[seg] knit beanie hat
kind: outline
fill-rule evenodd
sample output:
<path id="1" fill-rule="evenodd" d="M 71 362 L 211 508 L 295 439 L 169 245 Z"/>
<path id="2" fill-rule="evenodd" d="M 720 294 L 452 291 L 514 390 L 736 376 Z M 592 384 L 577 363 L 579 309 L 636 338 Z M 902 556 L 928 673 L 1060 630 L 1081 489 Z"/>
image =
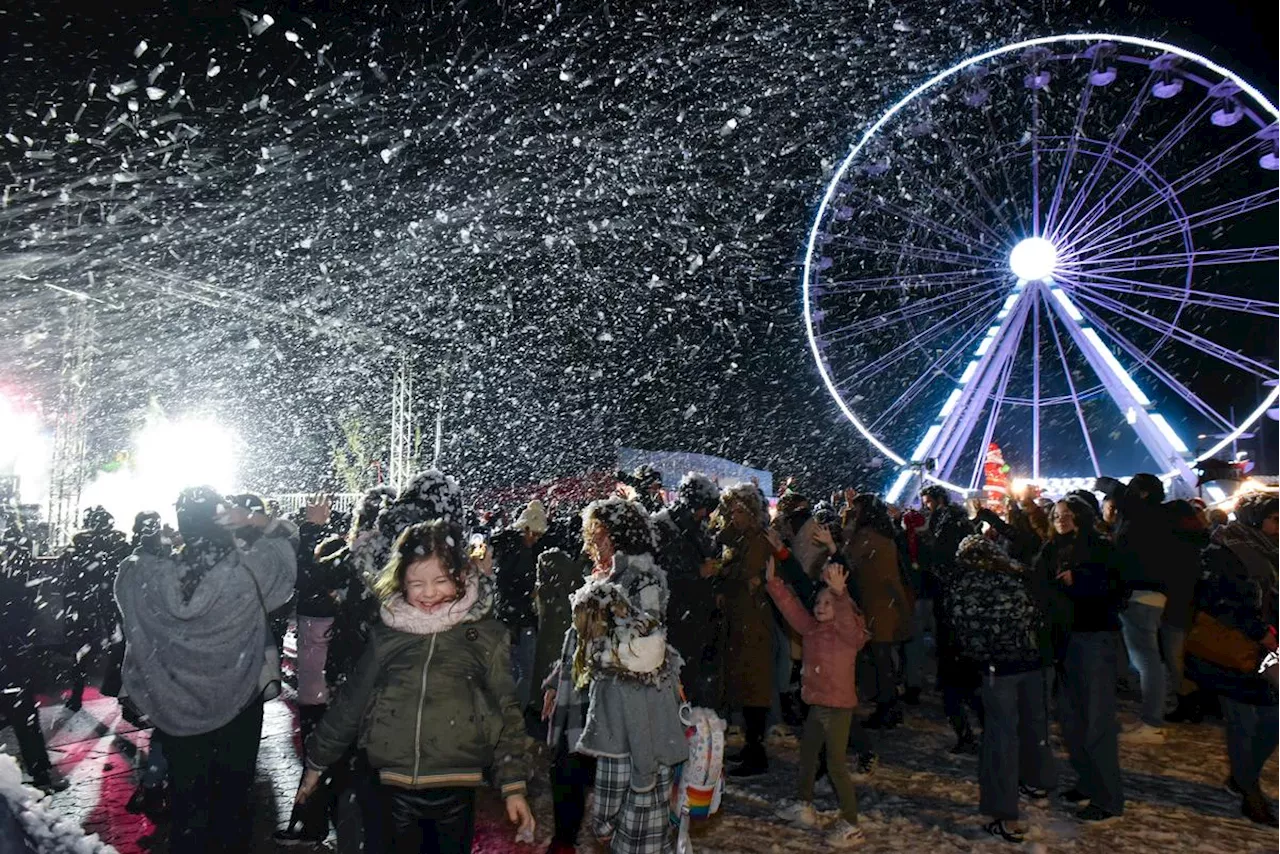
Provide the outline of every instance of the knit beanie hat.
<path id="1" fill-rule="evenodd" d="M 211 487 L 202 486 L 185 489 L 181 492 L 175 506 L 179 530 L 186 541 L 205 540 L 216 543 L 230 543 L 232 538 L 231 531 L 219 523 L 219 518 L 228 510 L 228 505 L 223 496 Z"/>
<path id="2" fill-rule="evenodd" d="M 109 529 L 112 525 L 114 521 L 113 517 L 105 508 L 100 505 L 96 505 L 85 510 L 83 518 L 84 529 L 93 531 Z"/>
<path id="3" fill-rule="evenodd" d="M 544 506 L 540 500 L 533 499 L 525 507 L 516 519 L 513 527 L 539 535 L 545 534 L 548 527 L 548 520 Z"/>

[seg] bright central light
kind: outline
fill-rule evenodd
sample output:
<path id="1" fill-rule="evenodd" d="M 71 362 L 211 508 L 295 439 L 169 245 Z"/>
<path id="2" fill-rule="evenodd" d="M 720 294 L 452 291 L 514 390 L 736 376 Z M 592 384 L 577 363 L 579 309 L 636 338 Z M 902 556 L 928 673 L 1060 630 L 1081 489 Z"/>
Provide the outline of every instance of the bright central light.
<path id="1" fill-rule="evenodd" d="M 1049 240 L 1041 237 L 1030 237 L 1022 240 L 1012 250 L 1009 257 L 1010 268 L 1019 279 L 1027 281 L 1041 281 L 1047 279 L 1053 273 L 1057 263 L 1057 250 Z"/>

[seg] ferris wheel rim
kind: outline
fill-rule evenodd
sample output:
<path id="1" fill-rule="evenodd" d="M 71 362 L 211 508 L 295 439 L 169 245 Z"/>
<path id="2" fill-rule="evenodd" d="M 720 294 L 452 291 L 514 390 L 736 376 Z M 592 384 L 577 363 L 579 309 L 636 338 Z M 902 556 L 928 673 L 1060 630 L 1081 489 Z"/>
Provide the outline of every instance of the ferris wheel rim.
<path id="1" fill-rule="evenodd" d="M 1114 33 L 1088 32 L 1035 37 L 1000 46 L 971 56 L 937 73 L 918 85 L 893 104 L 865 130 L 834 171 L 813 218 L 806 242 L 802 276 L 802 300 L 806 335 L 811 353 L 825 387 L 844 415 L 867 441 L 902 469 L 909 470 L 911 463 L 873 434 L 844 400 L 827 368 L 818 341 L 813 318 L 814 305 L 811 291 L 814 270 L 813 261 L 825 216 L 837 193 L 838 185 L 854 160 L 876 134 L 910 103 L 938 84 L 963 71 L 993 58 L 1020 50 L 1063 42 L 1114 42 L 1170 53 L 1191 61 L 1236 85 L 1270 116 L 1273 122 L 1280 122 L 1280 110 L 1258 89 L 1233 71 L 1194 51 L 1159 40 Z M 1271 391 L 1248 417 L 1236 425 L 1216 444 L 1193 458 L 1198 462 L 1209 458 L 1237 439 L 1280 399 L 1280 385 Z M 966 494 L 970 489 L 936 476 L 920 466 L 919 476 L 957 493 Z M 1162 475 L 1167 477 L 1179 474 L 1176 468 Z"/>

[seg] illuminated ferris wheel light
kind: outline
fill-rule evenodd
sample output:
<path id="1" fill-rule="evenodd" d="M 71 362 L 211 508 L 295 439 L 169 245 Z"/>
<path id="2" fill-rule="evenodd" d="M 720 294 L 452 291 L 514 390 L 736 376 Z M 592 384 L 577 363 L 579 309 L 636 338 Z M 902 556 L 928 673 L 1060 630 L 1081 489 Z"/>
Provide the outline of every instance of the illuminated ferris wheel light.
<path id="1" fill-rule="evenodd" d="M 1048 279 L 1056 269 L 1058 258 L 1057 249 L 1051 241 L 1041 237 L 1029 237 L 1020 241 L 1012 250 L 1009 257 L 1010 268 L 1018 278 L 1027 281 L 1042 281 Z"/>

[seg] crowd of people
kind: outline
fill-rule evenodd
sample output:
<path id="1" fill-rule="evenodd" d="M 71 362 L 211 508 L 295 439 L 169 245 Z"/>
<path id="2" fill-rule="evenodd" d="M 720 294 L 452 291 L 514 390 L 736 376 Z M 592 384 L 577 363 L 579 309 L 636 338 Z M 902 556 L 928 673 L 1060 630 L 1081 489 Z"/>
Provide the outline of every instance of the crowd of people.
<path id="1" fill-rule="evenodd" d="M 1231 788 L 1247 818 L 1274 827 L 1276 813 L 1260 787 L 1261 769 L 1276 747 L 1277 499 L 1271 492 L 1241 496 L 1231 518 L 1191 500 L 1166 501 L 1161 480 L 1143 473 L 1049 500 L 1029 491 L 993 505 L 926 485 L 918 507 L 892 507 L 873 494 L 850 490 L 813 501 L 788 488 L 772 507 L 755 483 L 720 486 L 693 472 L 667 493 L 658 472 L 647 467 L 621 477 L 618 494 L 580 506 L 531 500 L 507 524 L 467 506 L 455 480 L 437 471 L 422 472 L 400 490 L 371 489 L 347 515 L 318 495 L 291 519 L 254 495 L 224 496 L 205 486 L 178 496 L 174 530 L 156 513 L 139 513 L 129 541 L 97 507 L 59 562 L 65 638 L 72 657 L 70 708 L 79 708 L 91 663 L 105 663 L 104 693 L 118 696 L 128 719 L 154 728 L 130 809 L 165 819 L 174 853 L 249 850 L 253 785 L 265 703 L 282 693 L 281 642 L 292 620 L 297 641 L 294 675 L 304 769 L 281 845 L 316 844 L 334 832 L 371 850 L 469 852 L 475 830 L 477 790 L 497 789 L 519 841 L 534 841 L 535 821 L 526 793 L 536 741 L 544 741 L 554 811 L 550 852 L 573 852 L 584 829 L 619 854 L 674 851 L 673 792 L 688 756 L 693 706 L 741 728 L 741 748 L 727 756 L 726 777 L 742 779 L 771 773 L 771 734 L 800 726 L 798 797 L 778 818 L 819 832 L 814 785 L 827 777 L 839 801 L 839 818 L 820 832 L 834 848 L 861 842 L 856 788 L 877 771 L 876 739 L 888 739 L 934 685 L 956 737 L 952 752 L 978 756 L 981 811 L 989 834 L 1016 844 L 1026 838 L 1020 803 L 1057 797 L 1076 805 L 1080 822 L 1107 822 L 1125 811 L 1119 742 L 1160 746 L 1168 723 L 1197 723 L 1217 713 L 1225 722 Z M 11 522 L 3 540 L 0 713 L 14 728 L 33 784 L 53 791 L 67 785 L 50 764 L 32 695 L 29 545 Z M 1116 697 L 1123 655 L 1140 677 L 1141 720 L 1122 730 Z M 1072 775 L 1065 785 L 1049 739 L 1051 718 L 1059 721 Z"/>

